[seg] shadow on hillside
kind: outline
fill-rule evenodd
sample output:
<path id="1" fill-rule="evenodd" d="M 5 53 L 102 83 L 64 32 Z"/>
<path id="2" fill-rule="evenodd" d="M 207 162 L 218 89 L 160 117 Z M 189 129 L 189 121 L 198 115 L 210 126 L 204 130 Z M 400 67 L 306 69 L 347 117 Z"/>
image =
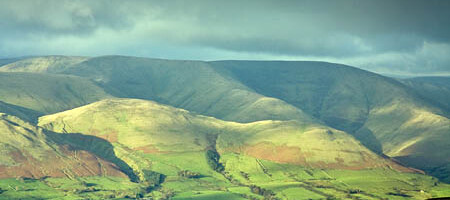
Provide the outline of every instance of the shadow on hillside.
<path id="1" fill-rule="evenodd" d="M 138 176 L 134 173 L 132 168 L 126 163 L 122 160 L 117 157 L 114 152 L 114 148 L 111 143 L 104 139 L 93 136 L 76 133 L 64 134 L 47 131 L 45 133 L 47 137 L 59 145 L 69 145 L 72 149 L 77 150 L 84 150 L 90 152 L 103 159 L 110 162 L 115 164 L 123 172 L 129 177 L 132 182 L 138 182 L 139 180 Z"/>
<path id="2" fill-rule="evenodd" d="M 372 131 L 364 127 L 363 127 L 360 129 L 352 133 L 350 133 L 366 147 L 374 152 L 378 154 L 382 154 L 382 145 L 380 141 L 376 138 Z"/>
<path id="3" fill-rule="evenodd" d="M 363 121 L 357 122 L 348 120 L 343 118 L 332 117 L 328 117 L 322 119 L 326 124 L 330 126 L 339 130 L 342 130 L 352 135 L 358 140 L 366 147 L 376 153 L 382 155 L 382 145 L 380 141 L 376 138 L 372 131 L 371 131 L 365 127 L 364 128 L 364 123 Z"/>
<path id="4" fill-rule="evenodd" d="M 450 164 L 446 163 L 442 160 L 430 157 L 430 156 L 425 157 L 405 156 L 398 156 L 393 158 L 397 159 L 396 160 L 405 165 L 413 167 L 419 169 L 423 170 L 426 174 L 430 175 L 439 179 L 439 181 L 449 184 L 450 184 Z M 433 166 L 438 166 L 436 167 Z"/>
<path id="5" fill-rule="evenodd" d="M 15 116 L 23 120 L 31 123 L 35 125 L 37 124 L 38 118 L 44 114 L 37 111 L 11 104 L 1 101 L 0 102 L 0 111 L 9 115 Z"/>

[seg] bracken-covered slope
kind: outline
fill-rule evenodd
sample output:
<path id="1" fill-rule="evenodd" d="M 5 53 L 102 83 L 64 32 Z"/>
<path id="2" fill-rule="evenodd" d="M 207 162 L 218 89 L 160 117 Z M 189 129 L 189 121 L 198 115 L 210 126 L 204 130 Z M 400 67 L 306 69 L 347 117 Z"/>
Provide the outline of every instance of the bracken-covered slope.
<path id="1" fill-rule="evenodd" d="M 247 86 L 259 93 L 267 96 L 281 99 L 324 121 L 329 126 L 352 133 L 367 146 L 373 150 L 400 159 L 406 164 L 431 171 L 435 168 L 450 163 L 450 122 L 445 111 L 422 98 L 409 88 L 398 81 L 372 73 L 347 66 L 329 63 L 317 62 L 290 62 L 268 61 L 220 61 L 211 63 L 220 71 L 224 71 Z M 442 178 L 446 178 L 446 174 Z"/>
<path id="2" fill-rule="evenodd" d="M 171 153 L 204 151 L 211 147 L 221 152 L 233 152 L 240 153 L 254 157 L 277 162 L 295 164 L 306 166 L 324 168 L 351 169 L 380 168 L 392 167 L 401 170 L 408 170 L 369 151 L 350 135 L 340 131 L 315 124 L 292 121 L 263 121 L 246 124 L 222 121 L 214 118 L 191 114 L 188 111 L 158 104 L 151 101 L 132 99 L 108 99 L 67 111 L 39 118 L 39 125 L 53 131 L 65 133 L 82 133 L 103 138 L 113 143 L 117 143 L 134 150 L 141 150 L 146 153 Z"/>
<path id="3" fill-rule="evenodd" d="M 84 150 L 75 149 L 68 145 L 60 145 L 54 142 L 43 130 L 21 120 L 16 117 L 1 113 L 0 114 L 0 178 L 15 178 L 19 177 L 36 179 L 50 176 L 53 177 L 64 177 L 72 179 L 81 176 L 94 176 L 102 175 L 126 177 L 124 173 L 120 171 L 116 165 L 104 160 L 103 159 Z"/>
<path id="4" fill-rule="evenodd" d="M 101 88 L 97 86 L 89 80 L 73 76 L 49 74 L 26 73 L 14 72 L 0 72 L 0 101 L 33 110 L 42 113 L 52 113 L 69 109 L 90 103 L 110 96 Z"/>

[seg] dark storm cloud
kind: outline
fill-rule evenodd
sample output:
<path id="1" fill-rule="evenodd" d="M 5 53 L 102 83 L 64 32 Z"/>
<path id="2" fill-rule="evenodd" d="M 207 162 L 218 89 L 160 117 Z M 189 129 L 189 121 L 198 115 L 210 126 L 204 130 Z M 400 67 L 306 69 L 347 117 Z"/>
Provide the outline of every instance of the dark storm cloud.
<path id="1" fill-rule="evenodd" d="M 118 54 L 188 59 L 307 59 L 333 61 L 356 65 L 370 70 L 403 73 L 450 73 L 449 47 L 450 39 L 450 1 L 422 0 L 372 1 L 360 0 L 338 1 L 264 1 L 260 0 L 250 1 L 59 1 L 6 1 L 0 1 L 0 54 L 13 56 L 28 54 L 81 54 L 85 55 Z"/>

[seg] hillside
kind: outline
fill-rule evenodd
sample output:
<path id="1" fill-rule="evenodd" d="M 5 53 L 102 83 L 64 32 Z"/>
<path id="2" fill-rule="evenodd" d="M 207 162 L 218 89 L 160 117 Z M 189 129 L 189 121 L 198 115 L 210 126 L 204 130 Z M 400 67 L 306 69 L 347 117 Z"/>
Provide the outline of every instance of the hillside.
<path id="1" fill-rule="evenodd" d="M 250 154 L 256 157 L 263 158 L 267 156 L 266 160 L 272 160 L 287 163 L 315 166 L 322 162 L 330 164 L 331 168 L 353 167 L 366 163 L 369 166 L 361 166 L 361 168 L 383 166 L 387 163 L 362 146 L 350 136 L 342 132 L 315 124 L 310 124 L 291 121 L 263 121 L 245 124 L 222 121 L 214 118 L 190 114 L 188 111 L 166 106 L 149 101 L 133 99 L 110 99 L 101 101 L 71 110 L 39 118 L 39 125 L 57 132 L 80 133 L 99 136 L 111 142 L 117 142 L 131 149 L 153 152 L 179 152 L 202 151 L 215 144 L 214 148 L 224 152 L 229 151 Z M 286 158 L 278 157 L 276 152 L 271 153 L 258 152 L 259 148 L 266 149 L 270 152 L 270 148 L 286 151 Z M 306 158 L 302 154 L 311 155 Z M 328 168 L 325 164 L 322 168 Z"/>
<path id="2" fill-rule="evenodd" d="M 296 120 L 304 122 L 323 123 L 332 127 L 352 134 L 371 150 L 393 157 L 397 157 L 406 164 L 426 170 L 430 172 L 449 162 L 441 157 L 448 157 L 450 150 L 447 146 L 449 127 L 448 113 L 444 107 L 440 107 L 414 90 L 396 80 L 351 67 L 331 63 L 313 62 L 249 61 L 221 61 L 213 62 L 165 60 L 118 56 L 103 56 L 105 57 L 87 58 L 64 68 L 49 66 L 48 70 L 35 72 L 60 73 L 84 77 L 89 79 L 108 93 L 116 97 L 135 98 L 152 100 L 201 114 L 225 120 L 240 122 L 253 122 L 263 120 Z M 33 62 L 23 62 L 18 66 L 26 72 L 41 68 L 34 66 Z M 56 57 L 49 56 L 40 59 L 56 59 L 52 63 L 58 63 Z M 422 160 L 427 160 L 427 166 L 419 165 Z M 93 101 L 83 101 L 76 105 L 84 105 Z M 442 152 L 436 155 L 432 152 Z M 23 104 L 15 104 L 25 107 Z"/>
<path id="3" fill-rule="evenodd" d="M 211 64 L 219 71 L 225 72 L 260 94 L 283 100 L 303 110 L 307 113 L 321 120 L 330 126 L 351 133 L 370 149 L 399 159 L 406 164 L 432 172 L 436 168 L 440 167 L 450 162 L 450 134 L 450 121 L 446 116 L 445 111 L 417 95 L 415 91 L 395 80 L 362 70 L 347 66 L 330 63 L 316 62 L 289 62 L 267 61 L 218 61 Z M 447 175 L 443 174 L 442 178 L 446 179 Z"/>
<path id="4" fill-rule="evenodd" d="M 60 73 L 84 77 L 89 79 L 108 93 L 116 97 L 135 98 L 152 100 L 201 114 L 225 120 L 240 122 L 254 122 L 262 120 L 295 120 L 304 122 L 321 123 L 352 134 L 366 146 L 376 152 L 399 158 L 405 164 L 432 172 L 447 165 L 450 161 L 442 158 L 449 158 L 450 150 L 448 144 L 449 121 L 446 109 L 431 101 L 409 86 L 396 80 L 352 67 L 330 63 L 314 62 L 248 61 L 222 61 L 212 62 L 167 60 L 117 56 L 105 56 L 86 59 L 65 67 L 49 67 L 48 70 L 34 72 Z M 22 62 L 21 69 L 25 71 L 32 71 L 41 67 L 34 67 L 33 62 Z M 77 105 L 84 105 L 93 101 L 85 101 Z M 436 175 L 445 179 L 446 175 Z M 427 163 L 426 167 L 419 163 Z M 27 107 L 21 104 L 16 105 Z M 44 57 L 49 59 L 54 57 Z"/>
<path id="5" fill-rule="evenodd" d="M 61 71 L 73 65 L 81 62 L 87 59 L 86 57 L 64 56 L 43 56 L 41 57 L 36 57 L 24 58 L 15 60 L 11 59 L 5 59 L 3 63 L 0 59 L 0 65 L 4 65 L 0 67 L 0 72 L 24 72 L 45 73 L 49 73 Z"/>
<path id="6" fill-rule="evenodd" d="M 60 146 L 47 136 L 43 130 L 25 122 L 15 117 L 1 113 L 0 116 L 0 135 L 1 139 L 0 144 L 0 177 L 1 179 L 8 178 L 15 178 L 17 177 L 38 179 L 49 176 L 54 177 L 61 177 L 72 178 L 80 176 L 109 175 L 112 176 L 126 177 L 126 175 L 117 169 L 115 165 L 100 158 L 86 151 L 73 149 L 71 146 Z M 50 165 L 47 163 L 53 163 Z"/>
<path id="7" fill-rule="evenodd" d="M 179 61 L 117 56 L 105 56 L 92 58 L 68 68 L 60 73 L 85 77 L 90 79 L 102 87 L 110 94 L 117 97 L 137 98 L 157 101 L 166 104 L 226 120 L 245 122 L 273 119 L 284 120 L 295 119 L 312 121 L 311 117 L 306 115 L 300 110 L 278 99 L 266 97 L 256 93 L 243 85 L 215 72 L 207 63 L 199 61 Z M 35 68 L 30 65 L 27 69 Z"/>
<path id="8" fill-rule="evenodd" d="M 90 58 L 58 56 L 20 58 L 0 67 L 0 112 L 8 113 L 6 143 L 27 145 L 15 147 L 31 157 L 22 164 L 12 163 L 17 156 L 6 153 L 1 162 L 8 163 L 6 174 L 0 182 L 0 198 L 6 195 L 10 199 L 18 194 L 20 198 L 50 195 L 32 188 L 42 187 L 56 198 L 64 196 L 77 199 L 90 198 L 95 199 L 138 196 L 161 198 L 170 196 L 176 199 L 200 198 L 247 199 L 277 198 L 282 199 L 317 199 L 336 198 L 389 199 L 428 198 L 448 195 L 448 186 L 409 167 L 419 168 L 447 182 L 450 173 L 449 124 L 448 113 L 445 107 L 445 82 L 427 80 L 399 81 L 355 68 L 331 63 L 313 62 L 247 61 L 223 61 L 213 62 L 168 60 L 118 56 L 107 56 Z M 47 159 L 35 155 L 47 154 L 57 158 L 48 148 L 60 153 L 62 159 L 54 161 L 58 167 L 70 165 L 66 170 L 71 178 L 54 170 L 40 172 L 46 167 L 33 159 Z M 49 130 L 41 130 L 17 118 L 36 124 L 38 117 L 46 114 L 39 119 L 39 125 Z M 111 166 L 98 174 L 94 166 Z M 14 180 L 17 175 L 33 178 L 28 181 Z M 75 167 L 88 165 L 88 173 Z M 10 133 L 19 133 L 24 137 L 12 137 Z M 23 127 L 30 132 L 31 136 L 21 132 Z M 380 153 L 396 158 L 395 162 Z M 22 188 L 19 192 L 12 185 Z M 29 136 L 30 142 L 23 141 Z"/>
<path id="9" fill-rule="evenodd" d="M 227 194 L 237 196 L 228 198 L 235 199 L 243 195 L 253 195 L 258 198 L 257 194 L 245 192 L 253 183 L 267 189 L 279 184 L 283 189 L 272 189 L 278 195 L 290 195 L 286 193 L 303 184 L 307 188 L 312 187 L 302 181 L 307 177 L 321 177 L 321 174 L 334 173 L 339 177 L 338 173 L 349 173 L 349 170 L 362 170 L 358 173 L 376 172 L 380 170 L 402 180 L 409 176 L 422 176 L 412 173 L 400 173 L 414 171 L 381 157 L 370 151 L 346 133 L 319 125 L 290 121 L 264 121 L 249 123 L 226 122 L 210 117 L 193 114 L 187 111 L 149 101 L 133 99 L 107 99 L 67 111 L 39 118 L 39 125 L 47 129 L 59 132 L 63 135 L 78 133 L 99 137 L 111 142 L 118 157 L 130 165 L 143 181 L 150 179 L 148 170 L 163 174 L 166 178 L 161 187 L 175 191 L 178 196 L 187 195 L 186 190 L 200 190 L 209 195 L 213 191 L 224 196 L 222 187 L 228 188 Z M 224 171 L 215 171 L 207 155 L 209 151 L 217 151 L 219 156 L 218 163 L 224 166 Z M 310 194 L 325 197 L 339 196 L 343 194 L 333 189 L 333 193 L 319 193 L 306 189 Z M 199 178 L 187 179 L 180 177 L 179 172 L 187 170 L 198 174 Z M 230 189 L 241 186 L 240 190 Z M 410 193 L 416 196 L 420 193 Z M 390 186 L 382 190 L 389 190 Z"/>
<path id="10" fill-rule="evenodd" d="M 415 77 L 417 78 L 400 79 L 400 81 L 415 91 L 424 98 L 430 101 L 443 108 L 448 112 L 450 112 L 450 77 Z"/>
<path id="11" fill-rule="evenodd" d="M 0 101 L 17 106 L 43 113 L 54 113 L 60 111 L 69 109 L 90 103 L 110 96 L 102 89 L 88 80 L 78 77 L 62 75 L 10 72 L 0 72 Z"/>
<path id="12" fill-rule="evenodd" d="M 43 115 L 42 113 L 29 109 L 18 106 L 13 105 L 0 101 L 0 113 L 4 113 L 9 115 L 18 117 L 21 119 L 34 124 L 37 124 L 37 121 L 38 117 Z"/>

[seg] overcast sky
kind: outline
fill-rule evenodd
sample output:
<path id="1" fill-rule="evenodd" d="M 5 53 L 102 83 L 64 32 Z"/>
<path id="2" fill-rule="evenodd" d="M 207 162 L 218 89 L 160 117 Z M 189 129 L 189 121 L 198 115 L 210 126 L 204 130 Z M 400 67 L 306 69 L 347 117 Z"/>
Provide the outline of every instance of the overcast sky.
<path id="1" fill-rule="evenodd" d="M 232 1 L 207 0 L 201 1 L 190 0 L 174 1 L 80 1 L 0 0 L 0 57 L 12 57 L 32 55 L 76 55 L 93 56 L 114 54 L 175 59 L 215 60 L 234 59 L 271 60 L 319 60 L 346 64 L 381 73 L 412 75 L 450 75 L 450 0 L 425 0 L 421 1 L 409 0 L 352 0 L 330 1 L 321 0 L 299 1 L 280 0 L 268 1 L 258 0 L 248 1 L 244 0 Z"/>

